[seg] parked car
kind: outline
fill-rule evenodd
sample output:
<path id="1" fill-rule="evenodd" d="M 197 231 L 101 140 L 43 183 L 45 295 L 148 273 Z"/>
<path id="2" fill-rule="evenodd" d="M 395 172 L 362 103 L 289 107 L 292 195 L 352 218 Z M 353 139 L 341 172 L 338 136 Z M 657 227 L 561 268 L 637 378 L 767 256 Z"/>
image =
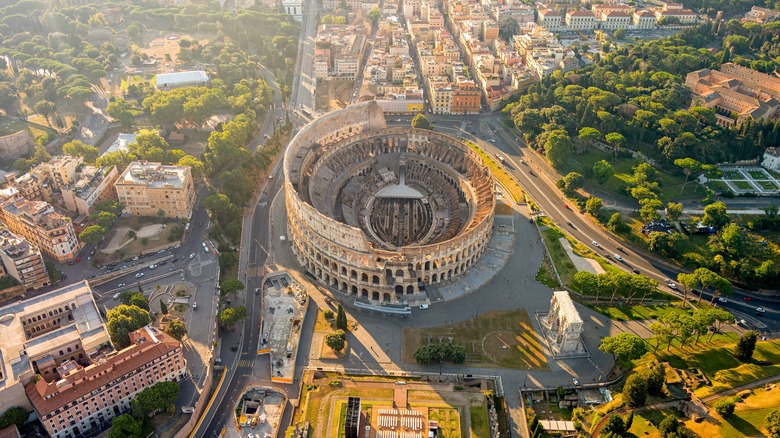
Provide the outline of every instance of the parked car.
<path id="1" fill-rule="evenodd" d="M 427 304 L 422 304 L 418 307 L 422 310 L 424 310 L 429 308 L 429 305 Z"/>
<path id="2" fill-rule="evenodd" d="M 142 272 L 140 272 L 135 274 L 135 278 L 140 278 L 144 276 L 144 273 Z"/>
<path id="3" fill-rule="evenodd" d="M 194 258 L 196 254 L 195 253 L 191 253 L 189 256 L 190 259 Z"/>

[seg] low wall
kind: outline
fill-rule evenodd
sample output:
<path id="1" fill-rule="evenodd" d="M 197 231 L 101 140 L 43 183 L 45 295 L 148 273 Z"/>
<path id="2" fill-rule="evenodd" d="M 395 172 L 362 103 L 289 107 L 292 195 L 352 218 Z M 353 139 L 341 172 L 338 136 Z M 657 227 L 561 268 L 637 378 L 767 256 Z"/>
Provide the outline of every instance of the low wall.
<path id="1" fill-rule="evenodd" d="M 197 403 L 196 402 L 195 410 L 188 421 L 175 436 L 175 438 L 185 438 L 190 437 L 205 411 L 206 406 L 211 402 L 218 391 L 218 387 L 213 393 L 211 397 L 204 397 L 204 394 L 208 394 L 211 390 L 213 382 L 213 373 L 211 370 L 211 365 L 208 366 L 206 374 L 206 378 Z M 219 384 L 221 384 L 226 373 L 224 369 L 223 370 L 220 377 Z"/>

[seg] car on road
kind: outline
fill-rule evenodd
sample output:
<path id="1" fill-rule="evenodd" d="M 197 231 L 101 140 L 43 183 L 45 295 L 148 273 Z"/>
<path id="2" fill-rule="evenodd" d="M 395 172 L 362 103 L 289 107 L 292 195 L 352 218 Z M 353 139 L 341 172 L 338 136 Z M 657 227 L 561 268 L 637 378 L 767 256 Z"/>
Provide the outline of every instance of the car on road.
<path id="1" fill-rule="evenodd" d="M 612 256 L 610 254 L 606 253 L 604 255 L 607 259 L 612 260 Z"/>
<path id="2" fill-rule="evenodd" d="M 598 242 L 594 241 L 592 241 L 592 245 L 597 248 L 600 248 L 600 244 Z"/>
<path id="3" fill-rule="evenodd" d="M 572 381 L 575 386 L 579 386 L 579 382 L 578 379 L 574 378 L 572 378 Z"/>
<path id="4" fill-rule="evenodd" d="M 194 258 L 196 254 L 195 253 L 191 253 L 189 256 L 190 259 Z"/>
<path id="5" fill-rule="evenodd" d="M 158 267 L 158 265 L 156 264 L 151 264 L 150 266 L 149 264 L 149 269 L 152 270 Z"/>
<path id="6" fill-rule="evenodd" d="M 175 247 L 172 248 L 177 249 L 181 247 L 181 244 L 179 243 L 173 246 Z"/>
<path id="7" fill-rule="evenodd" d="M 138 256 L 136 256 L 132 258 L 131 257 L 131 261 L 136 261 L 140 258 Z"/>
<path id="8" fill-rule="evenodd" d="M 259 295 L 260 291 L 259 287 L 258 289 L 257 287 L 255 290 L 255 295 Z"/>
<path id="9" fill-rule="evenodd" d="M 719 297 L 718 300 L 721 303 L 728 303 L 728 302 L 727 298 L 723 297 Z"/>
<path id="10" fill-rule="evenodd" d="M 144 276 L 144 273 L 142 272 L 140 272 L 135 274 L 135 278 L 140 278 Z"/>
<path id="11" fill-rule="evenodd" d="M 208 253 L 210 252 L 208 247 L 204 245 L 204 250 L 207 254 Z"/>
<path id="12" fill-rule="evenodd" d="M 619 254 L 613 254 L 614 259 L 615 259 L 619 261 L 623 261 L 622 255 L 621 257 Z"/>
<path id="13" fill-rule="evenodd" d="M 429 308 L 429 305 L 427 304 L 422 304 L 418 307 L 422 310 L 424 310 Z"/>
<path id="14" fill-rule="evenodd" d="M 494 139 L 489 139 L 490 142 L 494 144 L 496 143 L 496 140 Z"/>
<path id="15" fill-rule="evenodd" d="M 577 228 L 570 222 L 567 222 L 567 225 L 572 228 L 575 229 Z"/>
<path id="16" fill-rule="evenodd" d="M 670 282 L 669 284 L 668 282 L 668 287 L 673 290 L 677 290 L 678 288 L 676 284 L 672 282 Z"/>
<path id="17" fill-rule="evenodd" d="M 766 310 L 762 307 L 757 307 L 755 311 L 756 311 L 757 314 L 762 314 L 766 313 Z"/>
<path id="18" fill-rule="evenodd" d="M 640 270 L 636 268 L 632 268 L 632 272 L 635 274 L 640 274 Z"/>
<path id="19" fill-rule="evenodd" d="M 113 299 L 115 299 L 115 300 L 119 298 L 121 294 L 122 293 L 117 293 L 113 295 Z"/>
<path id="20" fill-rule="evenodd" d="M 180 259 L 176 258 L 173 258 L 171 261 L 171 263 L 175 263 Z"/>
<path id="21" fill-rule="evenodd" d="M 746 296 L 742 299 L 747 302 L 752 301 L 752 297 Z"/>
<path id="22" fill-rule="evenodd" d="M 192 308 L 194 309 L 192 310 L 197 310 L 197 302 L 194 302 Z"/>
<path id="23" fill-rule="evenodd" d="M 164 253 L 166 250 L 167 249 L 162 249 L 160 250 L 156 253 L 160 254 Z"/>
<path id="24" fill-rule="evenodd" d="M 117 288 L 120 288 L 125 286 L 127 284 L 123 283 L 119 283 L 117 286 Z"/>

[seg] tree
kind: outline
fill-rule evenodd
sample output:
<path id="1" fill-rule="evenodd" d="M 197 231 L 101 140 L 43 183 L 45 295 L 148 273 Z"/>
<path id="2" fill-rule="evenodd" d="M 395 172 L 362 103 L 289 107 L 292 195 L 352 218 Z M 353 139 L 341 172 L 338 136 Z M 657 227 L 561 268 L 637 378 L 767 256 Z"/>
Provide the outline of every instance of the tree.
<path id="1" fill-rule="evenodd" d="M 163 315 L 168 315 L 169 312 L 167 304 L 161 299 L 160 300 L 160 310 Z"/>
<path id="2" fill-rule="evenodd" d="M 612 434 L 619 437 L 624 435 L 627 431 L 627 429 L 623 419 L 620 415 L 616 414 L 611 414 L 603 428 L 602 431 L 603 434 Z"/>
<path id="3" fill-rule="evenodd" d="M 614 173 L 614 169 L 609 162 L 605 160 L 601 160 L 593 164 L 592 171 L 593 175 L 596 180 L 601 184 L 605 184 Z"/>
<path id="4" fill-rule="evenodd" d="M 98 225 L 91 225 L 83 230 L 78 236 L 80 241 L 90 244 L 95 244 L 103 240 L 107 233 L 106 229 Z"/>
<path id="5" fill-rule="evenodd" d="M 660 347 L 662 343 L 666 343 L 667 349 L 669 349 L 673 340 L 675 339 L 675 335 L 673 329 L 669 326 L 661 322 L 652 322 L 649 328 L 655 336 L 656 340 L 654 352 Z"/>
<path id="6" fill-rule="evenodd" d="M 636 373 L 629 376 L 624 384 L 622 393 L 625 401 L 631 407 L 636 408 L 645 404 L 647 396 L 647 380 L 640 374 Z"/>
<path id="7" fill-rule="evenodd" d="M 721 417 L 726 418 L 730 417 L 734 412 L 735 408 L 735 403 L 733 399 L 729 398 L 722 398 L 717 401 L 714 405 L 715 410 Z"/>
<path id="8" fill-rule="evenodd" d="M 720 239 L 723 245 L 724 250 L 733 258 L 739 258 L 742 254 L 744 247 L 745 237 L 743 232 L 737 224 L 729 224 L 720 230 Z"/>
<path id="9" fill-rule="evenodd" d="M 599 212 L 602 207 L 603 203 L 601 199 L 596 197 L 590 197 L 586 202 L 585 210 L 590 214 L 595 217 L 597 216 Z"/>
<path id="10" fill-rule="evenodd" d="M 346 333 L 342 330 L 338 330 L 325 336 L 325 340 L 326 344 L 335 351 L 340 352 L 345 347 L 346 339 Z"/>
<path id="11" fill-rule="evenodd" d="M 683 300 L 687 303 L 687 293 L 695 289 L 698 285 L 698 280 L 695 274 L 679 273 L 677 277 L 677 282 L 683 286 L 683 290 L 684 294 Z"/>
<path id="12" fill-rule="evenodd" d="M 164 332 L 179 341 L 181 341 L 187 334 L 187 330 L 186 326 L 184 322 L 178 319 L 174 319 L 169 322 Z"/>
<path id="13" fill-rule="evenodd" d="M 112 428 L 107 438 L 145 438 L 146 436 L 143 429 L 143 421 L 140 419 L 136 419 L 132 416 L 128 414 L 123 414 L 112 419 Z"/>
<path id="14" fill-rule="evenodd" d="M 116 215 L 110 212 L 106 211 L 97 211 L 89 216 L 90 221 L 94 224 L 99 226 L 107 230 L 110 229 L 116 219 Z"/>
<path id="15" fill-rule="evenodd" d="M 375 7 L 370 10 L 368 15 L 374 26 L 376 26 L 376 25 L 381 17 L 381 10 L 377 7 Z"/>
<path id="16" fill-rule="evenodd" d="M 780 438 L 780 410 L 776 409 L 766 416 L 766 426 L 769 433 L 770 438 Z"/>
<path id="17" fill-rule="evenodd" d="M 663 365 L 657 364 L 659 365 L 652 365 L 644 373 L 647 383 L 648 393 L 655 396 L 662 396 L 664 392 L 663 389 L 665 382 L 665 371 Z"/>
<path id="18" fill-rule="evenodd" d="M 150 309 L 148 301 L 142 292 L 130 291 L 125 291 L 120 294 L 119 299 L 122 304 L 130 306 L 136 306 L 148 312 Z"/>
<path id="19" fill-rule="evenodd" d="M 125 129 L 131 129 L 134 123 L 134 116 L 131 110 L 131 105 L 124 98 L 119 98 L 112 102 L 109 103 L 106 109 L 108 115 L 119 122 Z"/>
<path id="20" fill-rule="evenodd" d="M 52 102 L 46 100 L 42 100 L 35 104 L 33 108 L 37 113 L 43 116 L 49 121 L 49 116 L 53 114 L 56 109 L 56 105 Z"/>
<path id="21" fill-rule="evenodd" d="M 133 415 L 138 418 L 142 418 L 151 414 L 162 411 L 172 414 L 175 408 L 175 401 L 179 392 L 179 385 L 175 382 L 162 381 L 142 390 L 132 402 Z"/>
<path id="22" fill-rule="evenodd" d="M 730 222 L 730 219 L 727 213 L 726 205 L 721 202 L 717 202 L 707 205 L 704 209 L 704 215 L 702 219 L 703 224 L 717 229 L 722 227 Z"/>
<path id="23" fill-rule="evenodd" d="M 602 338 L 599 348 L 599 350 L 610 353 L 621 362 L 626 362 L 640 358 L 647 350 L 644 341 L 638 336 L 631 333 L 621 333 L 615 336 L 609 336 Z"/>
<path id="24" fill-rule="evenodd" d="M 221 325 L 226 328 L 230 329 L 234 327 L 240 320 L 244 319 L 247 315 L 247 311 L 246 307 L 242 306 L 238 306 L 236 307 L 230 307 L 225 309 L 220 313 L 218 318 Z"/>
<path id="25" fill-rule="evenodd" d="M 236 279 L 228 279 L 221 282 L 220 286 L 221 290 L 221 293 L 225 295 L 236 292 L 245 288 L 245 285 L 240 280 Z"/>
<path id="26" fill-rule="evenodd" d="M 583 187 L 584 183 L 584 177 L 580 174 L 576 172 L 571 172 L 566 175 L 557 181 L 556 185 L 565 192 L 573 191 Z"/>
<path id="27" fill-rule="evenodd" d="M 151 319 L 148 312 L 136 306 L 130 306 L 122 304 L 108 311 L 107 316 L 107 327 L 113 343 L 119 349 L 123 348 L 130 345 L 129 333 L 151 324 Z"/>
<path id="28" fill-rule="evenodd" d="M 750 361 L 753 355 L 757 341 L 757 333 L 754 331 L 748 331 L 743 334 L 740 338 L 735 348 L 735 354 L 736 358 L 743 362 L 747 362 Z"/>
<path id="29" fill-rule="evenodd" d="M 660 215 L 658 212 L 659 209 L 663 208 L 663 203 L 660 199 L 654 198 L 646 198 L 648 199 L 643 199 L 639 202 L 641 206 L 639 211 L 641 216 L 643 220 L 647 222 L 659 219 Z"/>
<path id="30" fill-rule="evenodd" d="M 347 331 L 347 318 L 344 310 L 341 304 L 338 304 L 337 308 L 336 321 L 335 321 L 337 329 Z"/>
<path id="31" fill-rule="evenodd" d="M 591 143 L 595 142 L 599 140 L 601 136 L 601 132 L 597 129 L 592 127 L 587 127 L 587 126 L 580 129 L 578 134 L 578 138 L 582 141 L 587 143 Z"/>
<path id="32" fill-rule="evenodd" d="M 614 38 L 618 39 L 619 40 L 623 40 L 625 37 L 625 30 L 621 28 L 619 28 L 615 30 L 613 34 Z"/>
<path id="33" fill-rule="evenodd" d="M 625 231 L 626 227 L 625 223 L 623 222 L 621 214 L 619 212 L 615 212 L 610 218 L 607 224 L 607 228 L 615 233 L 619 233 Z"/>
<path id="34" fill-rule="evenodd" d="M 412 119 L 411 124 L 413 128 L 431 130 L 432 126 L 430 122 L 424 114 L 418 114 Z"/>
<path id="35" fill-rule="evenodd" d="M 571 153 L 572 149 L 572 143 L 569 136 L 565 130 L 558 129 L 549 132 L 546 140 L 543 146 L 545 151 L 545 155 L 552 166 L 557 168 L 564 163 Z"/>
<path id="36" fill-rule="evenodd" d="M 668 219 L 672 221 L 677 221 L 682 214 L 683 210 L 683 206 L 682 203 L 678 203 L 668 202 L 666 209 L 666 214 Z"/>
<path id="37" fill-rule="evenodd" d="M 62 149 L 65 154 L 75 157 L 82 157 L 86 163 L 95 163 L 100 153 L 98 148 L 93 146 L 84 144 L 80 141 L 74 140 L 63 145 Z"/>
<path id="38" fill-rule="evenodd" d="M 0 418 L 0 430 L 14 424 L 18 427 L 22 427 L 27 421 L 29 414 L 27 410 L 19 406 L 15 406 L 17 407 L 12 407 L 5 411 Z"/>
<path id="39" fill-rule="evenodd" d="M 186 166 L 191 168 L 192 175 L 194 179 L 198 179 L 203 176 L 204 172 L 204 163 L 196 157 L 189 155 L 184 155 L 176 164 L 179 166 Z"/>
<path id="40" fill-rule="evenodd" d="M 617 156 L 618 150 L 626 143 L 626 138 L 621 134 L 617 132 L 613 132 L 606 134 L 605 138 L 608 143 L 614 148 L 615 156 Z"/>
<path id="41" fill-rule="evenodd" d="M 670 415 L 666 415 L 664 419 L 659 423 L 658 428 L 660 433 L 663 438 L 669 438 L 676 437 L 679 431 L 679 422 L 675 417 Z"/>
<path id="42" fill-rule="evenodd" d="M 715 333 L 719 331 L 721 326 L 723 323 L 732 324 L 736 322 L 734 315 L 730 312 L 720 308 L 711 308 L 704 311 L 707 313 L 706 321 L 713 327 L 713 329 L 709 338 L 708 341 L 711 341 Z"/>

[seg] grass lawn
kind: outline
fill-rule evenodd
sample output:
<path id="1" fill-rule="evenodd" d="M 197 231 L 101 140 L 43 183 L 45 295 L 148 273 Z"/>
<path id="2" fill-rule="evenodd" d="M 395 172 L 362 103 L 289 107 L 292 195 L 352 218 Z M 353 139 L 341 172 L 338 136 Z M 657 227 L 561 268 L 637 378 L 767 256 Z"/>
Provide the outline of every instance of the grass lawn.
<path id="1" fill-rule="evenodd" d="M 756 183 L 766 190 L 776 190 L 779 188 L 778 187 L 774 182 L 770 181 L 756 181 Z"/>
<path id="2" fill-rule="evenodd" d="M 549 228 L 542 231 L 542 235 L 544 239 L 547 249 L 563 284 L 566 285 L 571 284 L 574 276 L 578 271 L 558 239 L 566 236 L 558 230 L 553 228 Z"/>
<path id="3" fill-rule="evenodd" d="M 428 411 L 429 420 L 437 421 L 440 429 L 440 436 L 443 438 L 457 438 L 461 437 L 460 418 L 457 409 L 451 408 L 429 408 Z"/>
<path id="4" fill-rule="evenodd" d="M 755 169 L 750 169 L 752 170 L 747 170 L 747 172 L 752 178 L 757 179 L 766 179 L 768 175 L 768 174 L 761 170 Z"/>
<path id="5" fill-rule="evenodd" d="M 549 368 L 541 347 L 541 337 L 533 330 L 529 314 L 524 310 L 489 312 L 459 323 L 436 327 L 418 328 L 408 328 L 404 330 L 404 336 L 402 356 L 405 363 L 414 363 L 413 354 L 422 345 L 432 342 L 451 342 L 466 346 L 466 363 L 473 366 L 517 368 L 515 369 L 536 369 L 545 370 Z"/>
<path id="6" fill-rule="evenodd" d="M 765 435 L 766 417 L 772 410 L 776 409 L 780 395 L 780 390 L 777 386 L 769 390 L 762 388 L 754 390 L 748 397 L 736 403 L 736 408 L 734 414 L 725 420 L 714 411 L 710 411 L 711 417 L 701 423 L 686 421 L 685 425 L 692 431 L 700 436 L 716 436 L 724 438 L 737 438 L 741 437 Z"/>
<path id="7" fill-rule="evenodd" d="M 711 343 L 707 342 L 708 337 L 702 336 L 701 343 L 695 345 L 692 339 L 682 347 L 672 347 L 671 351 L 660 351 L 655 355 L 662 361 L 668 361 L 671 366 L 682 369 L 697 368 L 711 381 L 712 386 L 703 386 L 694 391 L 698 397 L 704 397 L 745 384 L 758 379 L 780 374 L 780 341 L 759 341 L 756 346 L 752 363 L 741 363 L 733 354 L 734 346 L 739 334 L 731 332 L 715 335 Z M 654 340 L 648 340 L 649 347 L 652 351 Z M 772 365 L 758 365 L 763 361 Z"/>
<path id="8" fill-rule="evenodd" d="M 511 176 L 501 164 L 497 162 L 489 155 L 475 144 L 467 140 L 468 145 L 481 156 L 489 168 L 491 172 L 501 185 L 507 189 L 512 197 L 515 203 L 518 203 L 524 201 L 524 194 L 522 189 L 515 179 Z"/>
<path id="9" fill-rule="evenodd" d="M 470 411 L 470 416 L 471 436 L 476 437 L 486 437 L 490 436 L 487 414 L 487 406 L 484 400 L 480 403 L 471 403 L 469 407 Z"/>
<path id="10" fill-rule="evenodd" d="M 731 181 L 737 189 L 744 190 L 755 190 L 751 184 L 747 181 L 739 180 L 734 180 L 736 181 Z"/>
<path id="11" fill-rule="evenodd" d="M 744 180 L 745 178 L 740 172 L 733 170 L 723 170 L 722 173 L 724 179 L 735 180 Z"/>
<path id="12" fill-rule="evenodd" d="M 635 413 L 634 419 L 631 428 L 629 432 L 638 437 L 645 437 L 656 438 L 661 436 L 657 428 L 658 424 L 668 415 L 674 416 L 678 418 L 682 417 L 681 413 L 676 409 L 664 409 L 662 410 L 658 410 L 639 412 Z"/>
<path id="13" fill-rule="evenodd" d="M 536 275 L 535 279 L 539 282 L 553 289 L 560 286 L 560 285 L 553 269 L 552 263 L 549 258 L 545 256 L 538 272 Z"/>
<path id="14" fill-rule="evenodd" d="M 649 306 L 589 306 L 599 313 L 603 314 L 611 319 L 621 321 L 654 319 L 666 314 L 678 315 L 679 314 L 691 314 L 691 312 L 674 305 L 651 305 Z"/>
<path id="15" fill-rule="evenodd" d="M 731 190 L 729 186 L 724 182 L 720 180 L 710 180 L 707 184 L 708 187 L 712 190 L 717 193 L 722 193 Z"/>

